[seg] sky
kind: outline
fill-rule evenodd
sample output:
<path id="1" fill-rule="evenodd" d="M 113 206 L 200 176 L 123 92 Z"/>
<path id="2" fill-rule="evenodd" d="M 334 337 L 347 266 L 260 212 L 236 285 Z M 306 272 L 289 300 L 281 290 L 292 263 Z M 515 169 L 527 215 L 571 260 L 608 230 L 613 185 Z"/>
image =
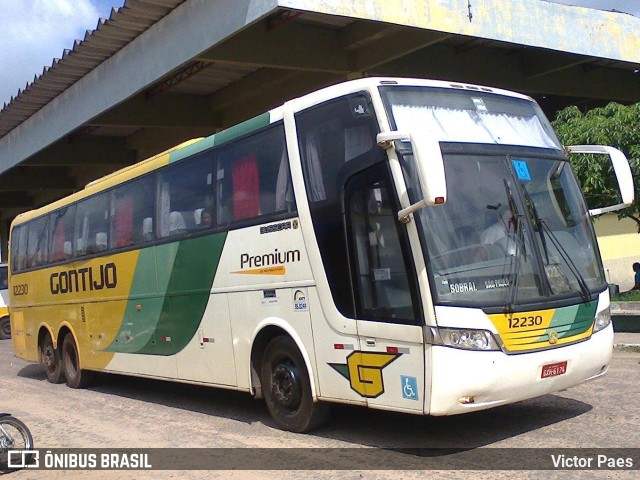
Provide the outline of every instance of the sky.
<path id="1" fill-rule="evenodd" d="M 76 39 L 83 39 L 86 31 L 95 29 L 99 18 L 109 18 L 112 6 L 121 7 L 125 0 L 0 0 L 0 108 L 14 96 L 38 75 L 42 73 L 44 66 L 50 66 L 55 58 L 60 58 L 65 49 L 72 49 Z"/>
<path id="2" fill-rule="evenodd" d="M 75 39 L 84 39 L 85 31 L 95 29 L 99 18 L 108 18 L 112 7 L 121 7 L 125 0 L 0 0 L 0 108 L 18 93 L 18 89 L 24 89 L 28 82 L 32 82 L 36 74 L 41 74 L 44 66 L 50 66 L 54 58 L 61 57 L 64 49 L 72 49 Z M 546 0 L 567 4 L 577 5 L 608 10 L 617 10 L 633 14 L 640 17 L 640 0 Z"/>

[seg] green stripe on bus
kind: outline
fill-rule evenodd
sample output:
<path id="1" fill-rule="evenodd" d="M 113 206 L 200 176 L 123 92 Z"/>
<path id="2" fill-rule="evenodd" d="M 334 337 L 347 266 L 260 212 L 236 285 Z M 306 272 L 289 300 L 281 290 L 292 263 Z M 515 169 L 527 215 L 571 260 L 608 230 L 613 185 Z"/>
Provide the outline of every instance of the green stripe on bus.
<path id="1" fill-rule="evenodd" d="M 140 353 L 162 355 L 172 355 L 183 349 L 195 334 L 203 316 L 227 234 L 221 233 L 202 237 L 165 244 L 142 250 L 139 256 L 123 320 L 115 339 L 105 351 L 124 353 Z"/>
<path id="2" fill-rule="evenodd" d="M 539 341 L 548 341 L 548 334 L 551 330 L 555 330 L 560 338 L 565 338 L 581 334 L 588 330 L 592 325 L 594 320 L 598 302 L 593 301 L 583 304 L 559 308 L 555 312 L 546 334 L 539 339 Z"/>
<path id="3" fill-rule="evenodd" d="M 186 346 L 194 336 L 202 320 L 209 298 L 212 285 L 226 239 L 227 232 L 180 241 L 171 272 L 169 276 L 163 305 L 156 327 L 148 342 L 137 353 L 145 354 L 168 355 L 176 354 Z"/>
<path id="4" fill-rule="evenodd" d="M 141 250 L 137 262 L 124 317 L 119 331 L 114 341 L 105 351 L 129 353 L 136 353 L 147 344 L 156 328 L 163 308 L 165 294 L 178 248 L 177 242 L 157 246 Z"/>
<path id="5" fill-rule="evenodd" d="M 200 141 L 171 153 L 169 159 L 169 163 L 175 162 L 209 149 L 216 145 L 219 145 L 252 132 L 260 129 L 270 124 L 270 113 L 267 112 L 210 136 Z"/>

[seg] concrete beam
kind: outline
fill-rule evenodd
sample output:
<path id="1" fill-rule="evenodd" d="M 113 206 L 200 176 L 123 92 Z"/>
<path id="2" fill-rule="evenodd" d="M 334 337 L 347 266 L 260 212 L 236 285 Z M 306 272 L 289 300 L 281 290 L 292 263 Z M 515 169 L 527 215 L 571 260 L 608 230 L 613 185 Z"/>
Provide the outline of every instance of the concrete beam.
<path id="1" fill-rule="evenodd" d="M 266 22 L 260 22 L 198 56 L 194 60 L 213 62 L 220 64 L 237 64 L 256 67 L 264 67 L 311 71 L 319 71 L 337 73 L 345 73 L 349 71 L 348 61 L 344 54 L 336 32 L 311 26 L 292 23 L 285 24 L 273 30 L 267 31 Z"/>
<path id="2" fill-rule="evenodd" d="M 576 66 L 586 64 L 595 60 L 593 57 L 578 55 L 573 55 L 561 52 L 556 52 L 538 49 L 523 49 L 520 53 L 520 61 L 524 75 L 529 79 L 535 79 L 546 75 L 550 75 Z"/>
<path id="3" fill-rule="evenodd" d="M 33 197 L 29 195 L 25 192 L 4 192 L 0 197 L 0 209 L 20 209 L 20 211 L 25 211 L 31 209 L 33 206 Z"/>
<path id="4" fill-rule="evenodd" d="M 308 93 L 317 89 L 346 79 L 346 75 L 325 72 L 293 71 L 284 73 L 268 69 L 262 69 L 210 96 L 209 102 L 213 107 L 218 109 L 222 123 L 222 127 L 227 127 L 246 119 L 255 114 L 256 111 L 266 111 L 292 98 Z"/>
<path id="5" fill-rule="evenodd" d="M 209 136 L 217 131 L 215 127 L 211 126 L 210 127 L 190 128 L 183 128 L 143 129 L 127 137 L 126 144 L 128 149 L 135 152 L 135 161 L 141 161 L 183 142 L 191 139 Z"/>
<path id="6" fill-rule="evenodd" d="M 279 5 L 284 8 L 401 25 L 452 34 L 504 42 L 640 64 L 640 18 L 629 15 L 571 6 L 538 0 L 522 0 L 507 2 L 503 0 L 385 0 L 368 1 L 302 0 L 279 0 Z"/>
<path id="7" fill-rule="evenodd" d="M 41 166 L 100 165 L 107 164 L 124 166 L 135 162 L 135 152 L 128 149 L 124 138 L 118 138 L 91 136 L 87 136 L 73 141 L 65 139 L 60 140 L 50 147 L 38 153 L 22 164 L 26 166 Z"/>
<path id="8" fill-rule="evenodd" d="M 170 93 L 164 93 L 148 98 L 143 94 L 139 94 L 87 123 L 91 126 L 159 127 L 171 128 L 176 127 L 209 127 L 216 124 L 218 120 L 201 96 Z"/>
<path id="9" fill-rule="evenodd" d="M 366 22 L 356 22 L 348 26 L 341 32 L 301 24 L 287 23 L 271 31 L 267 30 L 266 22 L 261 22 L 197 57 L 197 61 L 213 62 L 217 64 L 230 64 L 264 68 L 320 72 L 342 75 L 364 71 L 430 45 L 438 43 L 450 37 L 450 34 L 419 29 L 412 29 L 386 24 L 377 24 Z"/>
<path id="10" fill-rule="evenodd" d="M 630 102 L 640 101 L 640 83 L 637 75 L 631 71 L 599 68 L 585 64 L 570 65 L 565 68 L 556 68 L 552 74 L 528 76 L 523 68 L 520 57 L 497 48 L 486 48 L 480 56 L 474 50 L 466 51 L 443 45 L 436 45 L 416 52 L 401 59 L 375 68 L 371 73 L 378 75 L 414 76 L 480 84 L 504 88 L 530 94 L 551 94 L 561 96 Z"/>
<path id="11" fill-rule="evenodd" d="M 49 190 L 59 190 L 66 191 L 76 189 L 76 183 L 74 179 L 68 175 L 68 171 L 66 167 L 25 167 L 21 166 L 3 174 L 3 180 L 0 186 L 0 192 L 13 192 L 26 191 Z"/>

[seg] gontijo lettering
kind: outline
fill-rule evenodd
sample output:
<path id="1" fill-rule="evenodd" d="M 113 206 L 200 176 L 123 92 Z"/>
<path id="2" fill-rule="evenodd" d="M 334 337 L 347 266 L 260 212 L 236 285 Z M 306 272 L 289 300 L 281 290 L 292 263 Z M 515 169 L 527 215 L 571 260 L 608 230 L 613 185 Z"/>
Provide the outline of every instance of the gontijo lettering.
<path id="1" fill-rule="evenodd" d="M 117 266 L 113 263 L 108 263 L 97 268 L 89 267 L 74 269 L 52 273 L 50 277 L 50 290 L 52 294 L 63 294 L 77 292 L 81 292 L 115 288 L 117 284 Z"/>

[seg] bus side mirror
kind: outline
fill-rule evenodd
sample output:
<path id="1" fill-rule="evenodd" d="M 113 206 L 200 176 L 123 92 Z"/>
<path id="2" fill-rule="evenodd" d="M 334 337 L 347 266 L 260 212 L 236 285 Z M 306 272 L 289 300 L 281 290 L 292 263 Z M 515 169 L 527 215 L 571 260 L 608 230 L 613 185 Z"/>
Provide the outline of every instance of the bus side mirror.
<path id="1" fill-rule="evenodd" d="M 422 193 L 422 200 L 398 212 L 398 217 L 403 223 L 407 222 L 410 214 L 427 206 L 440 205 L 446 202 L 447 191 L 443 158 L 438 141 L 430 139 L 426 135 L 395 131 L 378 133 L 377 138 L 378 145 L 386 149 L 391 148 L 393 141 L 409 141 L 411 146 Z"/>
<path id="2" fill-rule="evenodd" d="M 591 216 L 596 216 L 605 213 L 616 211 L 634 204 L 634 192 L 633 179 L 629 163 L 624 153 L 617 149 L 609 146 L 595 145 L 578 145 L 576 146 L 569 146 L 565 147 L 568 154 L 601 154 L 608 155 L 611 161 L 615 173 L 622 202 L 616 205 L 588 210 Z"/>

